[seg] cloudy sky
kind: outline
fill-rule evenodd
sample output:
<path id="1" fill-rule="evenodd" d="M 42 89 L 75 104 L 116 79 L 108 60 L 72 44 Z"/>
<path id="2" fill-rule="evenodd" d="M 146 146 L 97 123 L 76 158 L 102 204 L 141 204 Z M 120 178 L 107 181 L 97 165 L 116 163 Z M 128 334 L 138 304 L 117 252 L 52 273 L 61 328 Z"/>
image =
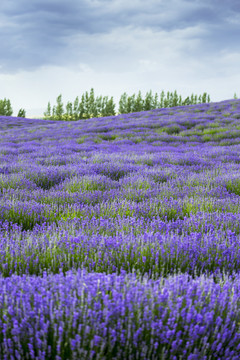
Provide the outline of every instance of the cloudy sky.
<path id="1" fill-rule="evenodd" d="M 128 95 L 137 94 L 140 89 L 143 95 L 150 90 L 157 93 L 177 90 L 178 94 L 185 98 L 193 93 L 199 95 L 206 91 L 213 102 L 232 99 L 235 92 L 240 98 L 240 0 L 83 0 L 0 0 L 0 99 L 6 98 L 11 100 L 15 117 L 20 107 L 25 109 L 28 117 L 42 116 L 49 100 L 53 106 L 56 102 L 56 97 L 61 94 L 65 105 L 93 87 L 96 96 L 113 96 L 117 111 L 120 97 L 126 91 Z"/>

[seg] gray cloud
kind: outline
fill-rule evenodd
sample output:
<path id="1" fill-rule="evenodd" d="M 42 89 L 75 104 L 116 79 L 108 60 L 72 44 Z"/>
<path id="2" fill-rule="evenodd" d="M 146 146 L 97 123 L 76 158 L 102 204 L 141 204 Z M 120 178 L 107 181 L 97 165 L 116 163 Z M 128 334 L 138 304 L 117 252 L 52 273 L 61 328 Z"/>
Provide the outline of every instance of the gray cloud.
<path id="1" fill-rule="evenodd" d="M 210 2 L 206 0 L 181 0 L 164 1 L 154 0 L 98 0 L 67 0 L 37 0 L 33 1 L 25 0 L 2 0 L 0 7 L 0 40 L 1 44 L 0 63 L 0 73 L 16 73 L 20 71 L 33 71 L 41 67 L 52 65 L 76 67 L 81 63 L 85 63 L 99 71 L 104 67 L 112 71 L 136 67 L 136 59 L 144 53 L 149 44 L 157 46 L 149 50 L 153 58 L 159 55 L 158 45 L 162 45 L 165 51 L 169 46 L 164 42 L 164 36 L 168 39 L 175 37 L 174 46 L 179 46 L 178 53 L 191 58 L 207 59 L 212 53 L 216 55 L 224 51 L 239 51 L 239 34 L 240 6 L 238 1 L 216 0 Z"/>

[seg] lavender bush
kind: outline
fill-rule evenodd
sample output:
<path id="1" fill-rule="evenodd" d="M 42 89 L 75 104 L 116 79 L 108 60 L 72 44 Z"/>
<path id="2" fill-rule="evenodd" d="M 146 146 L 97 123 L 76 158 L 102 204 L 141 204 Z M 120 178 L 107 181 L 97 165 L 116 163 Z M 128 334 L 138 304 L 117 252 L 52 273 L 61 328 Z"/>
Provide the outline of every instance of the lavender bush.
<path id="1" fill-rule="evenodd" d="M 240 359 L 240 224 L 240 100 L 234 100 L 168 108 L 73 122 L 38 120 L 0 116 L 0 359 L 155 359 L 186 360 L 219 359 Z"/>

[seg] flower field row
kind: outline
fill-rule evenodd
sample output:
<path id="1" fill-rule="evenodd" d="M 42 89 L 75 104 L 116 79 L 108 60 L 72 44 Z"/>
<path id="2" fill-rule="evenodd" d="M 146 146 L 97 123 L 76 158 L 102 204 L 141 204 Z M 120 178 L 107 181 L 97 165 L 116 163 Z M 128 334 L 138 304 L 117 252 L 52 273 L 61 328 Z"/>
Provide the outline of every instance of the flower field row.
<path id="1" fill-rule="evenodd" d="M 240 335 L 238 331 L 240 319 L 239 304 L 240 293 L 239 276 L 233 281 L 227 278 L 225 283 L 216 284 L 213 279 L 202 276 L 195 281 L 185 274 L 155 281 L 144 280 L 140 281 L 133 275 L 122 274 L 118 276 L 95 273 L 88 274 L 83 271 L 68 271 L 65 276 L 61 273 L 54 275 L 39 277 L 21 277 L 14 275 L 9 279 L 1 279 L 1 309 L 0 320 L 1 326 L 0 345 L 1 353 L 15 358 L 61 359 L 73 358 L 78 359 L 170 359 L 207 359 L 211 358 L 238 359 L 240 348 Z"/>
<path id="2" fill-rule="evenodd" d="M 73 122 L 22 119 L 0 116 L 0 355 L 1 359 L 147 359 L 194 360 L 223 359 L 236 360 L 240 358 L 240 307 L 239 300 L 240 242 L 240 100 L 176 107 Z"/>

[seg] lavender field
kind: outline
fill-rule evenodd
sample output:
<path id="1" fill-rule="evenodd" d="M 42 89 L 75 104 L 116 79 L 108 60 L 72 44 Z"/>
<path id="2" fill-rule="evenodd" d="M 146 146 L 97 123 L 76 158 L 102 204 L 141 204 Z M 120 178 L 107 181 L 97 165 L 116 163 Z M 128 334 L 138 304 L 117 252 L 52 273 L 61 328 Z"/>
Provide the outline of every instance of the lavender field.
<path id="1" fill-rule="evenodd" d="M 24 359 L 143 360 L 162 359 L 169 360 L 240 360 L 240 99 L 219 102 L 169 108 L 71 122 L 29 119 L 0 116 L 0 360 Z"/>

